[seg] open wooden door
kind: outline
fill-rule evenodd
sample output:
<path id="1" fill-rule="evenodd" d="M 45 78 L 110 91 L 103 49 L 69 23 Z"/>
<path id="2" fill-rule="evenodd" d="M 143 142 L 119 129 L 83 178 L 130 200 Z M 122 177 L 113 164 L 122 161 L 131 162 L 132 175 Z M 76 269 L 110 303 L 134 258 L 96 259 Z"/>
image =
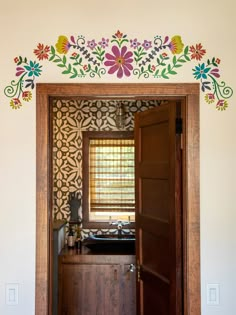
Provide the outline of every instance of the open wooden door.
<path id="1" fill-rule="evenodd" d="M 140 315 L 181 315 L 183 306 L 183 289 L 182 250 L 182 212 L 181 139 L 181 103 L 173 100 L 156 108 L 136 114 L 135 123 L 136 158 L 136 204 L 137 208 L 136 212 L 137 264 L 138 269 L 137 276 L 137 313 Z"/>

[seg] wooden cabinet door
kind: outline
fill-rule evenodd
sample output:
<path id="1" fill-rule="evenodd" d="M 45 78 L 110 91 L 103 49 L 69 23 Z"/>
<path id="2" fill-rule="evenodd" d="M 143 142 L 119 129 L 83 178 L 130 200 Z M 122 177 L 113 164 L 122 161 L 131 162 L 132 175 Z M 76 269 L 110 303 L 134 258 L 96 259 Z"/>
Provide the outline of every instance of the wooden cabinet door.
<path id="1" fill-rule="evenodd" d="M 130 269 L 130 264 L 124 264 L 122 267 L 122 273 L 120 298 L 121 300 L 120 311 L 119 315 L 136 315 L 136 270 L 134 269 Z"/>
<path id="2" fill-rule="evenodd" d="M 145 111 L 137 114 L 135 122 L 136 166 L 136 205 L 137 209 L 136 216 L 136 251 L 137 259 L 140 265 L 140 280 L 138 283 L 137 299 L 138 297 L 138 314 L 143 315 L 178 315 L 182 314 L 182 301 L 183 297 L 182 290 L 182 209 L 181 152 L 181 136 L 176 131 L 181 113 L 180 105 L 170 101 L 168 103 L 154 109 Z"/>
<path id="3" fill-rule="evenodd" d="M 121 269 L 120 265 L 72 264 L 62 264 L 61 267 L 59 281 L 60 281 L 59 294 L 59 314 L 64 315 L 106 315 L 110 314 L 115 315 L 120 315 L 120 289 Z"/>

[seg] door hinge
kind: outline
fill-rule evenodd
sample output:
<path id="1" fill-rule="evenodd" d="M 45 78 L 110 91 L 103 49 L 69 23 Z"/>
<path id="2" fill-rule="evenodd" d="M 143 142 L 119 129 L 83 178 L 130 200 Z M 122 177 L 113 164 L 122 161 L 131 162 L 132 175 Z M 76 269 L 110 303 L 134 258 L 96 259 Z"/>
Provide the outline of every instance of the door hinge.
<path id="1" fill-rule="evenodd" d="M 176 118 L 176 134 L 182 134 L 182 118 Z"/>

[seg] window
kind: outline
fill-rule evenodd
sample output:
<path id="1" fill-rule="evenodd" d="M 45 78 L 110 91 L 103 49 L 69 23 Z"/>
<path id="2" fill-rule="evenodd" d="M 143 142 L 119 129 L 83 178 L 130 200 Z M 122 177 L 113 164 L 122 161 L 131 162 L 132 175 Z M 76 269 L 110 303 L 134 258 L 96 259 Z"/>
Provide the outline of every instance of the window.
<path id="1" fill-rule="evenodd" d="M 134 144 L 133 133 L 129 132 L 83 132 L 83 215 L 84 227 L 98 226 L 103 227 L 105 222 L 114 221 L 118 219 L 126 220 L 130 217 L 131 221 L 134 221 L 135 205 L 135 189 Z M 98 223 L 96 225 L 90 223 Z"/>

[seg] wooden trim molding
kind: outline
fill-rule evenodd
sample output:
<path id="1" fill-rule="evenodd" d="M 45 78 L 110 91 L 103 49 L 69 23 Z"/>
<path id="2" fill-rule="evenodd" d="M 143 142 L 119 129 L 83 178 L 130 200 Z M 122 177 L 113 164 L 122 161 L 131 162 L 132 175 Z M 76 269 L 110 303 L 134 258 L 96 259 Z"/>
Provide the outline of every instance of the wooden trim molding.
<path id="1" fill-rule="evenodd" d="M 51 131 L 50 114 L 50 99 L 61 97 L 63 98 L 104 99 L 114 98 L 119 99 L 131 98 L 136 99 L 153 99 L 182 98 L 183 114 L 183 141 L 184 145 L 183 154 L 183 178 L 184 182 L 183 199 L 184 225 L 184 254 L 184 315 L 201 315 L 200 284 L 200 218 L 199 151 L 199 84 L 185 83 L 177 84 L 173 83 L 165 84 L 147 84 L 141 83 L 117 84 L 47 84 L 41 83 L 36 85 L 36 161 L 37 165 L 36 172 L 36 280 L 35 315 L 52 315 L 52 213 L 51 156 L 51 144 L 50 135 Z"/>

